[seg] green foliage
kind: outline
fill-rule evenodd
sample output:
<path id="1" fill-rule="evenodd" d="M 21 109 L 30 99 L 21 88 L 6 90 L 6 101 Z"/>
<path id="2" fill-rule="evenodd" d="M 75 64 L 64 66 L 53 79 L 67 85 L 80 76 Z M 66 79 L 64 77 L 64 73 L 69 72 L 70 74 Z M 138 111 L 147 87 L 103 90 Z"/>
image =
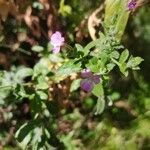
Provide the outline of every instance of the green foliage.
<path id="1" fill-rule="evenodd" d="M 106 26 L 110 28 L 110 26 L 111 24 L 114 28 L 114 32 L 117 32 L 114 35 L 117 41 L 120 41 L 125 29 L 129 16 L 129 11 L 127 11 L 127 6 L 128 0 L 120 1 L 122 0 L 106 0 L 106 4 L 105 15 L 104 22 Z M 107 30 L 106 31 L 107 33 Z"/>
<path id="2" fill-rule="evenodd" d="M 3 53 L 6 54 L 7 65 L 1 66 L 0 77 L 0 126 L 2 124 L 0 131 L 0 147 L 3 140 L 7 135 L 10 127 L 16 125 L 16 130 L 15 137 L 10 144 L 23 149 L 43 150 L 50 149 L 55 149 L 78 150 L 85 149 L 89 150 L 110 149 L 119 149 L 124 145 L 123 149 L 149 149 L 149 120 L 150 96 L 149 92 L 150 88 L 148 81 L 145 77 L 150 71 L 143 68 L 149 63 L 149 55 L 144 54 L 144 46 L 150 48 L 142 44 L 143 51 L 139 50 L 140 42 L 135 42 L 139 36 L 140 41 L 148 43 L 149 39 L 149 17 L 144 9 L 136 15 L 133 24 L 129 22 L 129 26 L 135 24 L 139 27 L 133 29 L 132 36 L 124 36 L 126 27 L 130 12 L 127 9 L 128 0 L 106 0 L 104 8 L 104 21 L 100 24 L 102 28 L 98 28 L 98 33 L 99 37 L 92 42 L 87 36 L 87 32 L 83 25 L 89 15 L 89 10 L 95 9 L 102 2 L 86 0 L 73 0 L 69 1 L 61 0 L 57 2 L 48 2 L 44 1 L 38 2 L 32 2 L 26 5 L 31 6 L 32 10 L 26 10 L 25 22 L 29 27 L 25 27 L 23 22 L 17 24 L 15 18 L 9 18 L 3 23 L 5 31 L 2 35 L 7 33 L 5 27 L 5 23 L 15 28 L 9 35 L 15 37 L 19 37 L 18 32 L 30 34 L 26 41 L 16 43 L 12 46 L 13 54 L 10 63 L 7 51 L 11 50 L 11 46 L 6 45 L 2 46 L 2 54 L 0 52 L 0 58 L 3 58 Z M 44 34 L 58 28 L 64 29 L 65 43 L 61 46 L 61 50 L 57 55 L 52 52 L 53 46 Z M 80 88 L 83 78 L 80 74 L 82 70 L 87 68 L 91 70 L 92 74 L 96 75 L 100 75 L 100 84 L 93 83 L 93 89 L 90 93 L 86 93 Z M 129 70 L 139 70 L 140 63 L 142 67 L 142 74 L 138 72 L 129 73 Z M 38 27 L 42 28 L 40 34 L 43 36 L 34 38 L 38 31 Z M 83 36 L 83 41 L 78 43 L 74 41 L 81 36 Z M 2 37 L 2 45 L 9 40 L 4 36 L 5 42 Z M 92 76 L 88 76 L 85 80 L 91 80 Z M 30 33 L 33 29 L 37 24 L 37 29 Z M 18 6 L 23 12 L 25 8 Z M 27 24 L 29 19 L 33 24 Z M 131 42 L 135 47 L 130 47 Z M 16 45 L 21 47 L 15 49 Z M 143 20 L 145 24 L 142 28 Z M 127 27 L 127 32 L 131 33 Z M 128 41 L 130 37 L 134 38 Z M 16 39 L 10 42 L 12 44 Z M 143 59 L 136 55 L 144 57 Z M 39 27 L 40 23 L 43 27 Z M 32 44 L 29 47 L 28 43 Z M 5 60 L 4 58 L 0 63 Z"/>
<path id="3" fill-rule="evenodd" d="M 66 62 L 58 69 L 57 73 L 63 76 L 68 76 L 72 74 L 73 73 L 79 72 L 81 69 L 81 64 L 80 63 L 76 63 L 76 65 L 74 60 L 71 60 Z"/>
<path id="4" fill-rule="evenodd" d="M 72 12 L 72 10 L 70 6 L 68 5 L 63 4 L 65 3 L 65 0 L 61 0 L 60 4 L 59 13 L 60 13 L 64 16 L 70 15 Z"/>
<path id="5" fill-rule="evenodd" d="M 70 92 L 72 92 L 78 89 L 80 86 L 81 79 L 77 79 L 73 81 L 70 88 Z"/>
<path id="6" fill-rule="evenodd" d="M 48 142 L 49 137 L 50 139 L 50 135 L 49 131 L 42 126 L 39 126 L 40 122 L 38 120 L 35 120 L 31 121 L 27 123 L 26 123 L 22 126 L 20 128 L 16 133 L 16 137 L 19 143 L 20 148 L 25 149 L 29 149 L 32 145 L 32 149 L 54 149 L 54 147 L 52 147 Z"/>
<path id="7" fill-rule="evenodd" d="M 33 74 L 33 70 L 30 68 L 22 68 L 18 70 L 15 75 L 15 80 L 17 81 L 18 79 L 18 83 L 24 79 L 29 76 L 32 76 Z"/>
<path id="8" fill-rule="evenodd" d="M 33 45 L 32 50 L 36 52 L 40 52 L 44 50 L 45 49 L 41 46 L 34 46 Z"/>

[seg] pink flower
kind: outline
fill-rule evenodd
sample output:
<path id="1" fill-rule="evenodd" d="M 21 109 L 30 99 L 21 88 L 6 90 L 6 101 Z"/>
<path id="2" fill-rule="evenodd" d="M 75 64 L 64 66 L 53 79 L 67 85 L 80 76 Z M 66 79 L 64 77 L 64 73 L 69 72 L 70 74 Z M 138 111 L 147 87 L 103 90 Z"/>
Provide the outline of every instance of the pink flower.
<path id="1" fill-rule="evenodd" d="M 58 31 L 57 31 L 53 34 L 52 35 L 50 39 L 51 44 L 53 45 L 53 50 L 52 48 L 53 52 L 54 53 L 56 54 L 60 52 L 60 48 L 64 43 L 65 39 L 64 41 L 64 37 L 62 37 L 61 33 Z"/>
<path id="2" fill-rule="evenodd" d="M 134 9 L 135 9 L 135 8 L 137 4 L 136 0 L 131 0 L 128 4 L 128 10 L 130 11 Z"/>

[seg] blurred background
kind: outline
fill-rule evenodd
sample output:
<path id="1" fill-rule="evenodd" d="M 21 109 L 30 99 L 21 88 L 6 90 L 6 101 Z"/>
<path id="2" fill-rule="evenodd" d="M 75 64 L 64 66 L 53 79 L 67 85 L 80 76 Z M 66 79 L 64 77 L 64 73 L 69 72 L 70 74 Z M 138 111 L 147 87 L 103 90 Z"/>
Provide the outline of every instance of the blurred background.
<path id="1" fill-rule="evenodd" d="M 141 65 L 141 70 L 133 72 L 131 72 L 127 78 L 120 74 L 117 69 L 110 74 L 110 88 L 109 95 L 113 101 L 113 103 L 106 107 L 104 112 L 100 115 L 94 115 L 93 109 L 96 102 L 95 96 L 87 96 L 80 90 L 74 91 L 71 97 L 67 97 L 60 105 L 62 105 L 59 114 L 55 116 L 55 121 L 53 125 L 55 129 L 54 134 L 54 138 L 51 139 L 51 144 L 58 149 L 75 150 L 150 150 L 150 16 L 150 5 L 146 4 L 132 12 L 129 19 L 125 33 L 122 40 L 123 45 L 128 48 L 133 56 L 141 56 L 144 60 Z M 39 59 L 37 54 L 31 50 L 32 46 L 38 44 L 44 47 L 47 43 L 52 33 L 57 30 L 61 31 L 66 40 L 67 43 L 73 46 L 76 42 L 85 45 L 92 40 L 88 31 L 87 23 L 89 16 L 104 2 L 100 0 L 65 0 L 15 0 L 15 2 L 8 0 L 0 0 L 0 71 L 7 71 L 4 78 L 2 78 L 0 73 L 0 81 L 6 82 L 10 82 L 17 67 L 22 66 L 33 67 L 38 60 Z M 0 149 L 9 150 L 16 150 L 20 149 L 14 137 L 15 132 L 22 123 L 31 120 L 30 107 L 28 99 L 24 99 L 20 101 L 16 101 L 11 97 L 11 93 L 5 92 L 0 90 Z M 50 109 L 57 114 L 57 108 L 53 102 Z M 103 19 L 103 9 L 99 14 Z M 97 26 L 97 30 L 99 30 L 101 26 Z"/>

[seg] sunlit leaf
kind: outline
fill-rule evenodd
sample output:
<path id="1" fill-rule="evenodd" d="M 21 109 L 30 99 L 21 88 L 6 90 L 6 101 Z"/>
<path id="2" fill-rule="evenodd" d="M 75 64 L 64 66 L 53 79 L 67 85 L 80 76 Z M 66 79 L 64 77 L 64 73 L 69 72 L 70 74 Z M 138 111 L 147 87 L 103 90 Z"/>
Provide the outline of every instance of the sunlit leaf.
<path id="1" fill-rule="evenodd" d="M 70 88 L 70 92 L 72 92 L 78 89 L 80 86 L 81 79 L 77 79 L 73 81 Z"/>

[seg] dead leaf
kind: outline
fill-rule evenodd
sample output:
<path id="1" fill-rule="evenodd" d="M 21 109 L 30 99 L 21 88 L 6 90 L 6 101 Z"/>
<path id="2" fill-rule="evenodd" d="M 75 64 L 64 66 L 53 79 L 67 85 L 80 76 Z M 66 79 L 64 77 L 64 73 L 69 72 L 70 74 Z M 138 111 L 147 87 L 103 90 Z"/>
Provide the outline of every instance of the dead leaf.
<path id="1" fill-rule="evenodd" d="M 5 21 L 10 13 L 11 15 L 16 16 L 17 15 L 17 11 L 18 11 L 16 6 L 14 2 L 11 0 L 8 1 L 4 0 L 0 0 L 0 16 L 3 21 Z"/>

